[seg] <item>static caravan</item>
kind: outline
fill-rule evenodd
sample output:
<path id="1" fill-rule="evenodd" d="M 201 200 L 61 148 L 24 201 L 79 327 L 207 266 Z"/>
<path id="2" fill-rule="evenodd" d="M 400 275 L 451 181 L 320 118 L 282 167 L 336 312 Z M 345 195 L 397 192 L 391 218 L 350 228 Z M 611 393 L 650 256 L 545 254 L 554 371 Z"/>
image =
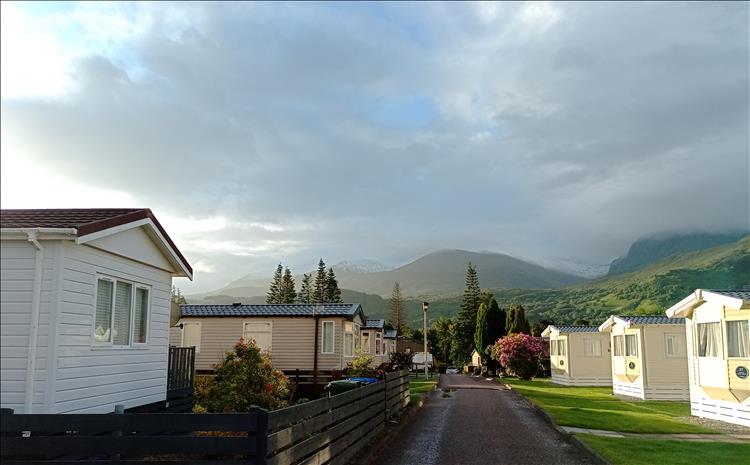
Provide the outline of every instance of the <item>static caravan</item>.
<path id="1" fill-rule="evenodd" d="M 396 352 L 397 340 L 397 330 L 393 329 L 391 330 L 385 330 L 384 333 L 385 354 L 386 354 L 388 359 L 390 359 L 390 354 Z"/>
<path id="2" fill-rule="evenodd" d="M 612 378 L 613 392 L 617 395 L 629 396 L 647 400 L 687 400 L 689 396 L 686 343 L 683 319 L 670 319 L 664 316 L 611 316 L 599 327 L 599 331 L 610 334 Z"/>
<path id="3" fill-rule="evenodd" d="M 550 344 L 550 356 L 551 378 L 554 383 L 566 385 L 612 386 L 612 375 L 611 356 L 609 348 L 609 334 L 601 333 L 597 326 L 563 325 L 550 325 L 542 332 L 542 337 L 549 338 Z"/>
<path id="4" fill-rule="evenodd" d="M 750 290 L 705 290 L 699 289 L 666 311 L 669 318 L 684 318 L 687 342 L 691 411 L 695 416 L 725 421 L 750 427 Z"/>
<path id="5" fill-rule="evenodd" d="M 376 367 L 390 359 L 386 352 L 387 348 L 384 339 L 384 328 L 385 320 L 381 319 L 366 319 L 365 325 L 361 328 L 361 352 L 373 356 L 373 366 Z"/>
<path id="6" fill-rule="evenodd" d="M 474 367 L 482 367 L 482 358 L 480 353 L 475 349 L 474 349 L 471 354 L 471 366 Z"/>
<path id="7" fill-rule="evenodd" d="M 238 303 L 226 305 L 180 305 L 180 318 L 171 331 L 171 341 L 174 346 L 196 346 L 196 370 L 211 371 L 224 355 L 240 338 L 254 340 L 262 350 L 270 352 L 275 368 L 287 372 L 294 370 L 315 371 L 341 370 L 353 359 L 363 343 L 374 348 L 375 330 L 371 329 L 367 337 L 362 336 L 367 321 L 360 304 L 273 304 L 245 305 Z"/>
<path id="8" fill-rule="evenodd" d="M 108 413 L 118 404 L 128 409 L 166 402 L 168 386 L 170 295 L 173 277 L 192 277 L 192 269 L 149 209 L 56 209 L 52 210 L 1 210 L 0 215 L 0 406 L 21 413 Z"/>

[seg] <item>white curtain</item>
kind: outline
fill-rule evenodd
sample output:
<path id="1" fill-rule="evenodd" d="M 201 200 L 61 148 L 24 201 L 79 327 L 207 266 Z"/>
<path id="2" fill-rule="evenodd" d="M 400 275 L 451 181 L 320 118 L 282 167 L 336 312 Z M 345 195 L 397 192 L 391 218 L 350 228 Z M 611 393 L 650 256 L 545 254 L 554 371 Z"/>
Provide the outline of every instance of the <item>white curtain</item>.
<path id="1" fill-rule="evenodd" d="M 750 321 L 746 320 L 742 320 L 738 321 L 727 321 L 728 357 L 750 358 Z"/>
<path id="2" fill-rule="evenodd" d="M 136 291 L 135 312 L 133 333 L 134 331 L 133 343 L 146 343 L 146 339 L 148 324 L 148 290 L 143 288 L 137 288 Z"/>
<path id="3" fill-rule="evenodd" d="M 132 298 L 132 284 L 117 281 L 116 285 L 115 302 L 115 309 L 113 339 L 113 345 L 130 345 L 130 333 Z"/>
<path id="4" fill-rule="evenodd" d="M 699 348 L 699 356 L 704 357 L 721 357 L 721 325 L 718 321 L 713 323 L 703 323 L 697 325 Z"/>
<path id="5" fill-rule="evenodd" d="M 626 356 L 638 356 L 637 344 L 637 340 L 636 335 L 625 335 L 626 351 Z"/>
<path id="6" fill-rule="evenodd" d="M 114 285 L 112 281 L 100 279 L 97 282 L 97 292 L 95 322 L 95 332 L 94 337 L 97 342 L 109 342 L 111 333 L 111 318 L 113 294 Z"/>

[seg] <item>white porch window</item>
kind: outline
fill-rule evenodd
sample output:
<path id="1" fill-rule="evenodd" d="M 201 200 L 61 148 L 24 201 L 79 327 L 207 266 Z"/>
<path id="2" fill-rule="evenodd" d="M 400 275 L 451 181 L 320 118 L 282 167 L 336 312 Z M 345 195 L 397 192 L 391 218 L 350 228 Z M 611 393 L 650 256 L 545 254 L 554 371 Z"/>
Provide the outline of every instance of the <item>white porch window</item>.
<path id="1" fill-rule="evenodd" d="M 557 355 L 557 340 L 551 340 L 550 343 L 550 355 Z"/>
<path id="2" fill-rule="evenodd" d="M 594 339 L 584 339 L 584 357 L 601 357 L 601 341 Z"/>
<path id="3" fill-rule="evenodd" d="M 261 351 L 270 351 L 272 347 L 272 323 L 268 321 L 262 321 L 258 322 L 244 322 L 243 327 L 243 339 L 246 341 L 253 341 L 259 347 Z"/>
<path id="4" fill-rule="evenodd" d="M 727 331 L 728 357 L 737 358 L 750 358 L 750 320 L 739 320 L 737 321 L 726 321 Z"/>
<path id="5" fill-rule="evenodd" d="M 614 336 L 613 338 L 614 352 L 614 356 L 623 356 L 624 354 L 624 344 L 623 337 L 624 336 L 620 335 L 618 336 Z"/>
<path id="6" fill-rule="evenodd" d="M 381 333 L 377 332 L 376 331 L 375 340 L 375 355 L 380 355 L 382 351 L 381 344 L 382 344 Z"/>
<path id="7" fill-rule="evenodd" d="M 362 334 L 362 352 L 365 353 L 370 353 L 370 332 L 368 331 L 363 331 Z"/>
<path id="8" fill-rule="evenodd" d="M 321 349 L 321 353 L 326 354 L 333 354 L 335 345 L 334 344 L 335 331 L 334 328 L 334 321 L 322 321 L 321 324 L 322 340 Z"/>
<path id="9" fill-rule="evenodd" d="M 698 357 L 712 357 L 721 358 L 721 346 L 722 342 L 721 329 L 721 324 L 718 322 L 714 322 L 710 323 L 701 323 L 697 324 L 698 345 Z"/>
<path id="10" fill-rule="evenodd" d="M 565 356 L 566 355 L 566 351 L 565 340 L 558 340 L 557 343 L 558 355 L 563 356 Z"/>
<path id="11" fill-rule="evenodd" d="M 668 358 L 680 357 L 684 357 L 685 353 L 680 342 L 680 335 L 674 334 L 665 334 L 665 356 Z"/>
<path id="12" fill-rule="evenodd" d="M 200 354 L 201 340 L 201 322 L 184 322 L 182 325 L 182 334 L 181 347 L 195 347 L 195 352 Z"/>
<path id="13" fill-rule="evenodd" d="M 633 334 L 628 334 L 630 335 L 625 335 L 625 350 L 626 356 L 633 357 L 637 357 L 638 355 L 637 336 Z"/>
<path id="14" fill-rule="evenodd" d="M 100 345 L 127 346 L 146 343 L 148 338 L 150 299 L 149 288 L 126 281 L 107 277 L 97 278 L 93 337 L 94 342 Z"/>

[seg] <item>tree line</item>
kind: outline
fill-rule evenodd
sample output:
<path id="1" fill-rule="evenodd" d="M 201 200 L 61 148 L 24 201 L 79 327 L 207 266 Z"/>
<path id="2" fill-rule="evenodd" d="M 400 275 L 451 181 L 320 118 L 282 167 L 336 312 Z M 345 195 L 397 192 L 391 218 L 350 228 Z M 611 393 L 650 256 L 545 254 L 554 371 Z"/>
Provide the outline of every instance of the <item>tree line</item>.
<path id="1" fill-rule="evenodd" d="M 300 303 L 304 304 L 323 303 L 343 303 L 337 279 L 332 267 L 327 268 L 325 263 L 321 257 L 313 281 L 313 273 L 303 274 L 300 285 L 299 291 L 297 291 L 294 278 L 290 269 L 279 263 L 275 271 L 266 296 L 266 303 L 273 304 L 287 304 Z"/>

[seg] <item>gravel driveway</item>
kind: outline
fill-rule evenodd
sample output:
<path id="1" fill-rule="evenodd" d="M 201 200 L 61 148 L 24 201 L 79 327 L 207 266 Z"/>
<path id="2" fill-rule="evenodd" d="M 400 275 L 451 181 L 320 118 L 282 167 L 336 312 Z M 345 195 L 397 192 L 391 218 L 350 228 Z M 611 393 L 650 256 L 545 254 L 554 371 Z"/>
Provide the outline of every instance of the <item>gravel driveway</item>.
<path id="1" fill-rule="evenodd" d="M 456 389 L 445 398 L 439 393 L 434 394 L 396 438 L 388 444 L 387 450 L 378 451 L 377 463 L 393 465 L 504 464 L 520 465 L 525 464 L 573 464 L 577 465 L 596 464 L 600 462 L 566 436 L 559 433 L 516 394 L 509 391 L 500 383 L 466 375 L 441 375 L 440 389 Z"/>

